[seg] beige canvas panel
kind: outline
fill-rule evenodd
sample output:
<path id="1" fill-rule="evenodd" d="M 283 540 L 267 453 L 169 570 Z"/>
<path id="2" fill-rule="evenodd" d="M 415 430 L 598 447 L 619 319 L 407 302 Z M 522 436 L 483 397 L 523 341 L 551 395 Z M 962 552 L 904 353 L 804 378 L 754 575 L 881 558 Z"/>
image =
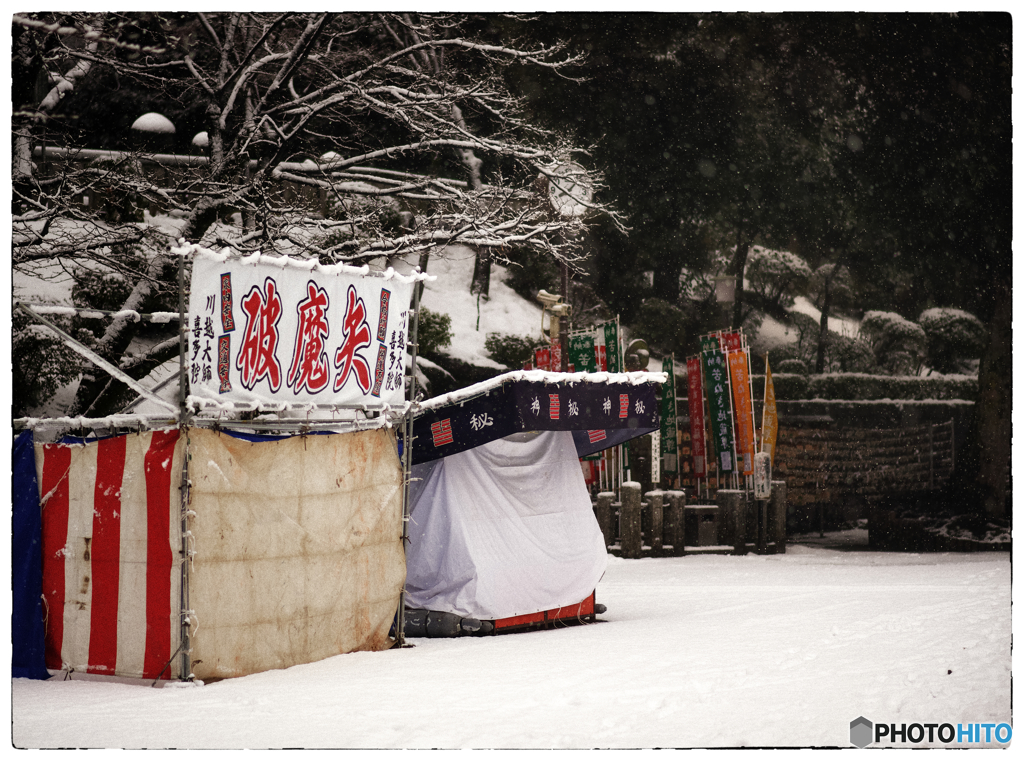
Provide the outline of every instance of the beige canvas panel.
<path id="1" fill-rule="evenodd" d="M 295 437 L 275 442 L 252 443 L 216 432 L 194 429 L 189 432 L 192 530 L 195 551 L 190 579 L 190 603 L 193 611 L 192 670 L 198 679 L 238 676 L 301 664 L 352 651 L 387 649 L 393 642 L 388 636 L 405 578 L 405 560 L 401 540 L 401 468 L 393 432 L 383 429 L 336 435 Z"/>

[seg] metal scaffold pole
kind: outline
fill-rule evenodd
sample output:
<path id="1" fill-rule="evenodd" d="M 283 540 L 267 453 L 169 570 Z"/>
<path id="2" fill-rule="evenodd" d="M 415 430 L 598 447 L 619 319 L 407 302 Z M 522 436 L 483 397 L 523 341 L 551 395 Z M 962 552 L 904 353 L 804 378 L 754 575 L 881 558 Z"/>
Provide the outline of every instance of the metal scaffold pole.
<path id="1" fill-rule="evenodd" d="M 403 480 L 402 503 L 402 547 L 404 552 L 408 542 L 408 527 L 410 515 L 411 455 L 413 440 L 413 422 L 416 405 L 416 371 L 418 348 L 418 324 L 420 297 L 422 289 L 417 287 L 413 289 L 412 319 L 409 346 L 411 357 L 411 374 L 407 409 L 403 421 L 403 445 L 402 458 Z M 396 642 L 399 647 L 405 646 L 404 632 L 405 608 L 405 590 L 403 581 L 399 603 L 396 626 Z"/>
<path id="2" fill-rule="evenodd" d="M 189 532 L 188 528 L 189 480 L 189 468 L 187 387 L 188 381 L 186 363 L 188 326 L 185 307 L 185 254 L 179 257 L 178 283 L 179 291 L 178 305 L 179 314 L 179 434 L 185 437 L 185 444 L 183 448 L 180 490 L 181 499 L 180 512 L 181 531 L 180 614 L 180 642 L 181 662 L 180 679 L 187 680 L 191 678 L 190 637 L 191 613 L 189 591 Z"/>

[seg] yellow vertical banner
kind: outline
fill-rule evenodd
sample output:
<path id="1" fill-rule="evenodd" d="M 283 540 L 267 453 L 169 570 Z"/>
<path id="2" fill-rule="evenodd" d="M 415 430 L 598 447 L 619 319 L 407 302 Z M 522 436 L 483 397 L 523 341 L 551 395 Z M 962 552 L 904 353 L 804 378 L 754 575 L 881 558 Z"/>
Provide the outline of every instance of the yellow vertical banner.
<path id="1" fill-rule="evenodd" d="M 765 388 L 762 424 L 762 438 L 761 451 L 768 453 L 773 464 L 778 426 L 778 422 L 774 387 L 768 359 L 766 354 L 765 359 Z"/>
<path id="2" fill-rule="evenodd" d="M 737 432 L 736 449 L 738 464 L 742 464 L 742 471 L 745 476 L 753 474 L 754 430 L 746 351 L 735 351 L 728 354 L 728 360 L 733 396 Z"/>

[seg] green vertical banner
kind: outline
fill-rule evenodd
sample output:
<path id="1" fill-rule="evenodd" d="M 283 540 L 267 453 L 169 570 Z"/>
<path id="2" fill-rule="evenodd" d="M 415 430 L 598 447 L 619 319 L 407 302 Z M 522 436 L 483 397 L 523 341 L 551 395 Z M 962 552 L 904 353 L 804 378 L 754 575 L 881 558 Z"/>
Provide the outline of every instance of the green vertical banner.
<path id="1" fill-rule="evenodd" d="M 701 348 L 701 352 L 720 351 L 721 347 L 719 339 L 717 334 L 711 334 L 700 337 Z"/>
<path id="2" fill-rule="evenodd" d="M 662 473 L 667 474 L 678 474 L 677 414 L 674 363 L 674 357 L 670 355 L 663 362 L 663 371 L 667 373 L 668 379 L 661 389 L 661 443 Z"/>
<path id="3" fill-rule="evenodd" d="M 735 471 L 734 454 L 734 429 L 731 394 L 728 387 L 728 372 L 723 354 L 717 347 L 717 338 L 713 338 L 716 348 L 702 351 L 702 363 L 704 367 L 705 385 L 708 402 L 709 427 L 710 437 L 714 444 L 718 459 L 719 474 Z M 706 340 L 702 339 L 702 350 Z"/>
<path id="4" fill-rule="evenodd" d="M 621 351 L 619 341 L 619 334 L 617 322 L 609 322 L 604 324 L 604 334 L 606 350 L 607 371 L 611 373 L 618 373 L 623 372 L 621 357 Z"/>
<path id="5" fill-rule="evenodd" d="M 569 363 L 573 365 L 575 372 L 598 372 L 594 346 L 594 337 L 592 333 L 578 333 L 569 336 Z"/>

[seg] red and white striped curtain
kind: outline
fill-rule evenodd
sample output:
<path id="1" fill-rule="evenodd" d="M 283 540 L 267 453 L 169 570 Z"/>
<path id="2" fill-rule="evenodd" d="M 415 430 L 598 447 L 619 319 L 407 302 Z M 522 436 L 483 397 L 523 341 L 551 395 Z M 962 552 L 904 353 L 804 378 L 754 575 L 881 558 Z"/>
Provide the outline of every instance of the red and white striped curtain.
<path id="1" fill-rule="evenodd" d="M 48 669 L 133 677 L 170 679 L 179 677 L 178 658 L 169 664 L 180 642 L 180 494 L 181 450 L 177 429 L 112 437 L 88 444 L 36 444 L 36 464 L 40 487 L 42 514 L 43 588 L 46 620 L 46 664 Z"/>

